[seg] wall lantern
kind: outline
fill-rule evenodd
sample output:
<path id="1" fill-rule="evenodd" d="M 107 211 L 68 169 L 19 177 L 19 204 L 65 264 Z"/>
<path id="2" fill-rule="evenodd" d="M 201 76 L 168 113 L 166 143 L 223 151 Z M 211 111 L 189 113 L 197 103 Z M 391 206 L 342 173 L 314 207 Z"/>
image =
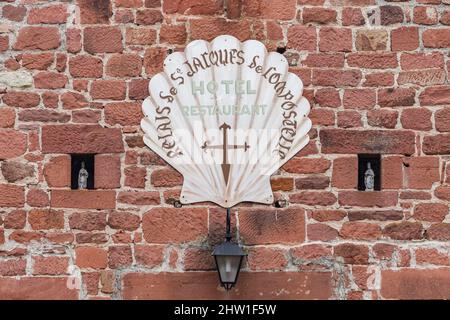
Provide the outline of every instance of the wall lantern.
<path id="1" fill-rule="evenodd" d="M 215 248 L 212 254 L 214 256 L 218 273 L 219 273 L 219 278 L 222 285 L 226 290 L 230 290 L 234 286 L 237 281 L 243 259 L 246 255 L 242 249 L 238 244 L 231 242 L 231 235 L 230 226 L 231 222 L 230 213 L 230 208 L 227 208 L 226 225 L 226 241 L 219 245 Z"/>

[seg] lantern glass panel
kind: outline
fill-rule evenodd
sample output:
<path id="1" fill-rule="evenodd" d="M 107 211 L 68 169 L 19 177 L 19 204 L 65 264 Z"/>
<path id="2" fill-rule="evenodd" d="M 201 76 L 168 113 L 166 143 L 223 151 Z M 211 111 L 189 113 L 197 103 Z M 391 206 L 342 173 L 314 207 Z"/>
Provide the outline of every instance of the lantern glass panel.
<path id="1" fill-rule="evenodd" d="M 238 273 L 240 268 L 241 261 L 243 257 L 241 256 L 216 256 L 216 261 L 219 273 L 220 278 L 222 283 L 235 283 L 237 278 Z"/>

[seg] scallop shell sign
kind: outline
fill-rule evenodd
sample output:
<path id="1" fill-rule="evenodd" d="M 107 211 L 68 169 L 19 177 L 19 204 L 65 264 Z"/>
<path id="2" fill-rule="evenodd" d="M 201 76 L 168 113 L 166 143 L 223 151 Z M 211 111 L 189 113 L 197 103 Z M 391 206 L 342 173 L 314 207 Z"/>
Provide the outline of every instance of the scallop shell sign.
<path id="1" fill-rule="evenodd" d="M 308 132 L 312 126 L 308 114 L 311 106 L 303 95 L 303 82 L 294 74 L 288 72 L 288 63 L 284 56 L 276 52 L 268 52 L 261 42 L 253 40 L 242 42 L 230 35 L 221 35 L 210 42 L 199 40 L 191 42 L 184 51 L 170 54 L 164 61 L 164 72 L 154 75 L 149 84 L 150 96 L 145 99 L 142 106 L 145 117 L 141 121 L 145 144 L 183 175 L 184 180 L 179 201 L 184 204 L 206 201 L 211 201 L 227 209 L 243 201 L 271 204 L 274 200 L 269 177 L 309 142 Z"/>

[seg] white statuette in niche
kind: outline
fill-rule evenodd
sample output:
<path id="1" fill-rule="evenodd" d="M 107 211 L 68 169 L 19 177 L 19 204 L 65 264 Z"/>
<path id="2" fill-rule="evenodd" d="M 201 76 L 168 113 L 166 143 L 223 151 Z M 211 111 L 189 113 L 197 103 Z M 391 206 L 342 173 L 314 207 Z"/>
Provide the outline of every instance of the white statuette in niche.
<path id="1" fill-rule="evenodd" d="M 367 164 L 367 168 L 364 175 L 364 179 L 365 191 L 374 191 L 374 182 L 375 176 L 374 172 L 371 167 L 371 163 L 369 161 Z"/>
<path id="2" fill-rule="evenodd" d="M 82 189 L 87 189 L 87 183 L 89 175 L 89 174 L 85 167 L 85 161 L 81 162 L 81 168 L 78 175 L 78 189 L 84 190 Z"/>

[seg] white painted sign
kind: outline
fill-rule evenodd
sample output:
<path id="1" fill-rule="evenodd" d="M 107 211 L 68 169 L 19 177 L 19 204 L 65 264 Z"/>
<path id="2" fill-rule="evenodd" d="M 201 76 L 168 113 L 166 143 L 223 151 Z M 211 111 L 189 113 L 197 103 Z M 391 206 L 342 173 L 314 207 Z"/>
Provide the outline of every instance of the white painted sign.
<path id="1" fill-rule="evenodd" d="M 284 56 L 275 52 L 268 53 L 264 45 L 259 41 L 249 40 L 242 43 L 234 37 L 226 35 L 215 38 L 211 43 L 199 39 L 190 43 L 183 52 L 172 53 L 164 61 L 164 72 L 158 74 L 151 79 L 149 86 L 150 95 L 143 103 L 144 117 L 141 122 L 145 144 L 181 173 L 184 179 L 180 200 L 183 204 L 207 201 L 212 201 L 223 207 L 230 207 L 244 201 L 271 204 L 274 200 L 270 184 L 270 176 L 308 143 L 309 139 L 307 134 L 311 127 L 311 122 L 308 116 L 310 105 L 302 95 L 303 89 L 302 81 L 294 74 L 288 72 L 288 63 Z"/>

